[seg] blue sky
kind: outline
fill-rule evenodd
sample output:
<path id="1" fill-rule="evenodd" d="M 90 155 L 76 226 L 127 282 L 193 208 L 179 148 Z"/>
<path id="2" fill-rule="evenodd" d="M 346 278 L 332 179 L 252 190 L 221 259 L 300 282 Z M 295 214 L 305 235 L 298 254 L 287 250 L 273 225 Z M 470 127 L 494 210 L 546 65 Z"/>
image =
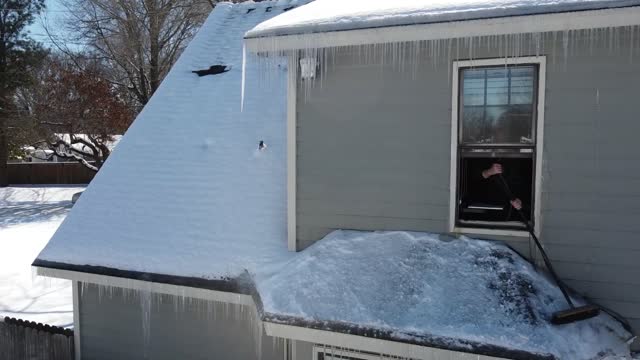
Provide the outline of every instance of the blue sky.
<path id="1" fill-rule="evenodd" d="M 53 45 L 52 41 L 48 37 L 43 24 L 46 22 L 55 36 L 63 38 L 66 37 L 64 31 L 63 20 L 67 9 L 61 4 L 60 0 L 45 0 L 46 10 L 38 16 L 34 24 L 29 27 L 30 36 L 48 47 L 52 47 Z M 66 44 L 73 48 L 80 47 L 75 44 Z"/>

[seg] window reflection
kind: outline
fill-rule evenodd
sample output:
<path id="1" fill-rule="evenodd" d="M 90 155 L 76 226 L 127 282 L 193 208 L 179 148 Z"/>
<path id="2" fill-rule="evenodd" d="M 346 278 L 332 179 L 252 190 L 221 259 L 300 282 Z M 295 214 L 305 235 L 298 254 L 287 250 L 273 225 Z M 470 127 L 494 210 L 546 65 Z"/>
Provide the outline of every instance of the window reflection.
<path id="1" fill-rule="evenodd" d="M 462 104 L 461 108 L 462 130 L 462 142 L 468 144 L 534 144 L 533 134 L 535 67 L 531 66 L 515 66 L 511 67 L 500 67 L 477 69 L 466 69 L 462 71 Z"/>

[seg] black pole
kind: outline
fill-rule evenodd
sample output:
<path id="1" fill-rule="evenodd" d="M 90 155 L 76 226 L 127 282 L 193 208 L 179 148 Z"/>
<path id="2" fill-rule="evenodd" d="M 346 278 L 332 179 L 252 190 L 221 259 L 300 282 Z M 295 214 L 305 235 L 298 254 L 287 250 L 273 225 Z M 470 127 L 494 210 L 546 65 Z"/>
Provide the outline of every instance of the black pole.
<path id="1" fill-rule="evenodd" d="M 546 266 L 570 307 L 575 309 L 575 307 L 567 291 L 561 282 L 552 265 L 550 260 L 547 255 L 529 222 L 526 218 L 521 209 L 516 209 L 522 220 L 527 230 L 533 239 L 535 243 L 543 258 L 543 260 Z M 507 183 L 502 174 L 498 174 L 501 184 L 506 195 L 512 200 L 516 199 Z"/>

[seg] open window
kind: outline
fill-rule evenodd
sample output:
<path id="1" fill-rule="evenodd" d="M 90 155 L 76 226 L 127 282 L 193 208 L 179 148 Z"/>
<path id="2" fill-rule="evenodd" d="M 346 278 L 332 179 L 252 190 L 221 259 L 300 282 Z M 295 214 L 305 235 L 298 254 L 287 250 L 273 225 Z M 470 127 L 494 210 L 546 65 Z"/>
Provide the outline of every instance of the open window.
<path id="1" fill-rule="evenodd" d="M 504 59 L 456 63 L 454 98 L 454 137 L 452 144 L 452 230 L 463 232 L 516 234 L 526 229 L 521 216 L 511 204 L 515 197 L 520 200 L 525 219 L 535 227 L 539 205 L 539 147 L 541 139 L 540 76 L 544 58 L 535 58 L 530 62 L 525 59 L 506 64 Z M 492 168 L 502 168 L 502 174 L 492 175 Z"/>

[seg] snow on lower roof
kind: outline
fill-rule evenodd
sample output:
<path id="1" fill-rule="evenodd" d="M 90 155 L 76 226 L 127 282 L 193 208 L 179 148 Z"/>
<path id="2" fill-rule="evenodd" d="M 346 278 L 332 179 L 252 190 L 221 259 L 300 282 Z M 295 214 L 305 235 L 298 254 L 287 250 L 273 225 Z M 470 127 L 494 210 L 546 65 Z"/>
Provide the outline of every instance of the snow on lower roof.
<path id="1" fill-rule="evenodd" d="M 348 0 L 317 0 L 302 7 L 295 9 L 263 22 L 246 33 L 246 38 L 252 38 L 327 32 L 406 25 L 423 24 L 491 18 L 601 9 L 640 5 L 639 0 Z"/>
<path id="2" fill-rule="evenodd" d="M 241 107 L 243 35 L 250 28 L 302 1 L 279 0 L 236 4 L 219 3 L 150 100 L 37 260 L 73 265 L 100 266 L 122 270 L 211 279 L 236 275 L 255 266 L 288 257 L 286 234 L 286 62 L 263 80 L 258 62 L 249 60 L 247 66 L 247 83 L 251 88 L 246 95 L 244 112 Z M 225 65 L 232 70 L 219 74 L 199 77 L 191 71 L 209 68 L 213 65 Z M 268 146 L 263 152 L 258 150 L 260 140 Z"/>
<path id="3" fill-rule="evenodd" d="M 559 359 L 587 360 L 629 355 L 629 346 L 624 343 L 630 336 L 619 323 L 604 313 L 595 318 L 557 327 L 549 322 L 552 312 L 566 309 L 567 305 L 559 289 L 543 274 L 507 246 L 498 243 L 466 238 L 457 239 L 425 233 L 335 231 L 283 265 L 278 271 L 256 274 L 256 283 L 266 317 L 272 321 L 315 323 L 321 328 L 337 324 L 356 332 L 363 328 L 376 329 L 395 339 L 419 343 L 423 341 L 432 346 L 475 352 L 483 346 L 494 357 L 523 358 L 508 350 L 526 351 L 524 358 L 529 359 L 551 355 Z"/>

